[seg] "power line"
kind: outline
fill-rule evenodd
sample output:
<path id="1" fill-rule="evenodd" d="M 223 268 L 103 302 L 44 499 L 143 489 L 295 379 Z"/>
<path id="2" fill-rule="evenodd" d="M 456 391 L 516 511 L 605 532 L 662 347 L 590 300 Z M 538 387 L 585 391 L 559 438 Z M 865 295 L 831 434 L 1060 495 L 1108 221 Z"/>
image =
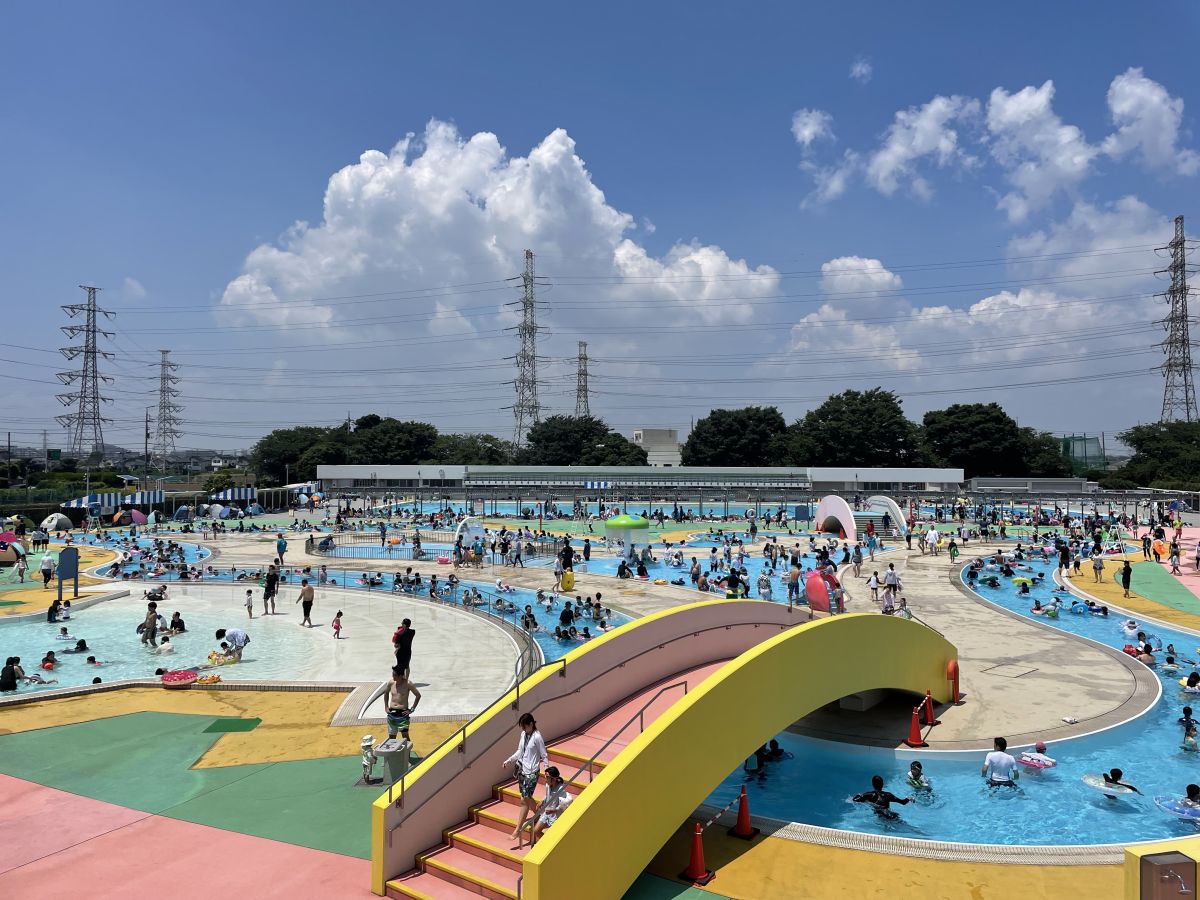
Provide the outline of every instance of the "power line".
<path id="1" fill-rule="evenodd" d="M 100 289 L 93 286 L 79 285 L 87 294 L 87 302 L 80 304 L 68 304 L 61 307 L 72 319 L 82 314 L 84 319 L 82 324 L 63 326 L 59 329 L 70 338 L 75 339 L 82 335 L 83 343 L 59 349 L 69 361 L 82 356 L 81 369 L 57 373 L 57 377 L 65 386 L 79 382 L 78 390 L 57 395 L 57 399 L 66 407 L 75 406 L 75 412 L 57 416 L 55 420 L 69 431 L 67 451 L 78 458 L 83 456 L 85 444 L 89 445 L 89 452 L 102 454 L 104 450 L 103 424 L 112 421 L 101 416 L 101 403 L 112 403 L 111 399 L 100 394 L 100 383 L 112 383 L 112 378 L 98 372 L 98 358 L 113 359 L 113 353 L 97 349 L 98 336 L 111 339 L 114 333 L 101 330 L 96 321 L 100 314 L 111 320 L 115 313 L 97 307 L 97 294 Z"/>
<path id="2" fill-rule="evenodd" d="M 1175 217 L 1175 235 L 1166 249 L 1171 255 L 1171 263 L 1165 271 L 1170 277 L 1170 287 L 1161 295 L 1171 307 L 1162 323 L 1168 335 L 1161 345 L 1166 353 L 1166 361 L 1162 368 L 1165 381 L 1161 418 L 1163 422 L 1179 421 L 1190 422 L 1197 421 L 1197 405 L 1193 377 L 1187 301 L 1188 293 L 1186 265 L 1186 242 L 1183 215 Z"/>

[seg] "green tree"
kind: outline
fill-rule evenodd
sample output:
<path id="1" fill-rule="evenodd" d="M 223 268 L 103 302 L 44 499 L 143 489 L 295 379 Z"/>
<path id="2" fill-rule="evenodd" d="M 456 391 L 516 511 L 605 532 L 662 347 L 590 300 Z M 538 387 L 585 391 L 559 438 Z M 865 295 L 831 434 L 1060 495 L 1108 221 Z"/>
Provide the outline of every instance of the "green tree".
<path id="1" fill-rule="evenodd" d="M 919 427 L 904 416 L 900 401 L 895 393 L 878 388 L 865 391 L 849 390 L 832 396 L 793 425 L 788 441 L 787 461 L 794 465 L 883 467 L 920 465 L 926 461 Z"/>
<path id="2" fill-rule="evenodd" d="M 927 412 L 923 418 L 925 442 L 935 459 L 944 465 L 963 468 L 965 477 L 1015 475 L 1024 473 L 1026 442 L 1017 423 L 996 403 L 953 404 L 946 409 Z"/>
<path id="3" fill-rule="evenodd" d="M 234 482 L 232 476 L 227 472 L 217 472 L 205 477 L 203 484 L 203 488 L 207 493 L 211 494 L 226 490 L 234 486 Z"/>
<path id="4" fill-rule="evenodd" d="M 1119 438 L 1134 451 L 1133 456 L 1113 474 L 1113 480 L 1120 479 L 1124 482 L 1134 482 L 1137 486 L 1184 490 L 1200 490 L 1200 422 L 1162 422 L 1136 426 L 1120 434 Z"/>
<path id="5" fill-rule="evenodd" d="M 756 466 L 779 465 L 785 452 L 786 422 L 777 408 L 752 406 L 739 409 L 716 409 L 696 422 L 681 450 L 681 464 L 687 466 Z"/>
<path id="6" fill-rule="evenodd" d="M 388 417 L 371 427 L 355 431 L 350 437 L 347 462 L 354 464 L 371 464 L 392 465 L 415 464 L 431 458 L 438 435 L 437 429 L 430 424 L 412 421 L 401 421 Z"/>
<path id="7" fill-rule="evenodd" d="M 647 457 L 645 451 L 608 427 L 602 420 L 589 416 L 551 416 L 535 424 L 528 432 L 525 449 L 520 453 L 520 462 L 530 465 L 647 465 Z"/>
<path id="8" fill-rule="evenodd" d="M 503 465 L 511 460 L 511 449 L 509 443 L 489 434 L 440 434 L 435 443 L 431 457 L 427 462 L 454 465 Z"/>
<path id="9" fill-rule="evenodd" d="M 276 484 L 284 484 L 288 466 L 296 466 L 302 454 L 315 444 L 327 438 L 339 430 L 315 426 L 299 426 L 293 428 L 273 430 L 258 441 L 251 451 L 250 460 L 251 469 L 266 481 Z M 344 427 L 341 433 L 344 439 Z"/>
<path id="10" fill-rule="evenodd" d="M 346 453 L 344 445 L 331 440 L 322 440 L 307 448 L 300 456 L 297 462 L 291 469 L 291 476 L 299 480 L 308 480 L 317 477 L 317 465 L 337 465 L 346 462 Z"/>
<path id="11" fill-rule="evenodd" d="M 1026 474 L 1032 477 L 1063 477 L 1072 475 L 1072 462 L 1064 455 L 1061 441 L 1051 433 L 1038 431 L 1024 426 L 1020 430 L 1021 448 L 1021 468 L 1015 474 Z"/>

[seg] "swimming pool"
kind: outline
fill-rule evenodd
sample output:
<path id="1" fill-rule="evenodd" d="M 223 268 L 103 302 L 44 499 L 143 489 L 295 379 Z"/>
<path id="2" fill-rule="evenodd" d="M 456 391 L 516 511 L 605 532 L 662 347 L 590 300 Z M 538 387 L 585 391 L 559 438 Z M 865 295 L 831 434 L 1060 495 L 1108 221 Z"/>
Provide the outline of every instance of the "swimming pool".
<path id="1" fill-rule="evenodd" d="M 923 839 L 996 844 L 1077 844 L 1122 843 L 1196 835 L 1198 826 L 1163 813 L 1152 804 L 1154 795 L 1182 797 L 1186 784 L 1197 781 L 1200 754 L 1181 749 L 1182 727 L 1177 723 L 1182 707 L 1200 698 L 1182 694 L 1176 680 L 1192 669 L 1185 666 L 1174 676 L 1157 671 L 1164 694 L 1150 711 L 1124 726 L 1090 736 L 1051 744 L 1047 753 L 1058 760 L 1057 768 L 1042 771 L 1024 770 L 1017 789 L 986 787 L 979 774 L 984 753 L 971 754 L 906 751 L 895 753 L 783 734 L 777 739 L 794 758 L 768 764 L 765 776 L 734 771 L 711 796 L 709 802 L 722 806 L 745 783 L 755 814 L 832 828 Z M 932 794 L 898 810 L 899 820 L 880 820 L 869 808 L 848 801 L 852 794 L 870 789 L 871 775 L 883 774 L 887 788 L 901 797 L 911 794 L 903 778 L 911 759 L 920 759 L 934 786 Z M 1056 620 L 1038 619 L 1051 626 L 1119 648 L 1126 643 L 1121 616 L 1079 616 L 1065 612 Z M 1005 578 L 997 589 L 980 588 L 979 596 L 1026 617 L 1034 599 L 1047 603 L 1052 596 L 1051 564 L 1032 563 L 1046 578 L 1023 597 Z M 1082 774 L 1106 771 L 1114 767 L 1122 768 L 1126 779 L 1144 793 L 1112 800 L 1081 783 Z M 1143 628 L 1194 661 L 1200 654 L 1200 635 L 1156 625 Z M 1047 699 L 1062 706 L 1064 716 L 1070 714 L 1070 696 Z"/>
<path id="2" fill-rule="evenodd" d="M 220 578 L 205 578 L 206 596 L 216 597 L 215 602 L 199 604 L 171 598 L 159 606 L 166 618 L 179 609 L 187 625 L 186 633 L 170 638 L 176 649 L 169 655 L 158 655 L 141 645 L 135 633 L 146 611 L 142 593 L 155 583 L 123 582 L 120 586 L 130 589 L 130 597 L 103 602 L 75 613 L 70 621 L 51 624 L 43 618 L 0 622 L 0 656 L 19 656 L 26 671 L 58 680 L 58 685 L 23 685 L 21 693 L 89 684 L 95 676 L 106 682 L 135 678 L 154 678 L 155 668 L 186 668 L 205 663 L 208 652 L 217 646 L 213 636 L 218 628 L 248 627 L 243 602 L 245 588 L 255 590 L 256 619 L 249 622 L 252 643 L 241 664 L 218 669 L 223 680 L 293 681 L 306 678 L 313 634 L 307 629 L 278 629 L 262 633 L 257 611 L 261 606 L 261 592 L 256 581 L 234 583 L 227 569 Z M 517 589 L 502 596 L 518 608 L 513 612 L 491 612 L 518 626 L 524 605 L 532 604 L 540 629 L 532 634 L 548 663 L 558 659 L 581 643 L 555 640 L 553 633 L 563 603 L 550 610 L 536 604 L 534 590 Z M 338 571 L 334 576 L 338 588 L 360 592 L 386 609 L 393 599 L 424 602 L 421 594 L 396 594 L 386 589 L 371 589 Z M 287 613 L 293 612 L 299 578 L 289 572 L 289 579 L 281 584 L 279 607 Z M 54 650 L 61 663 L 52 673 L 41 672 L 37 666 L 47 651 Z M 197 590 L 198 583 L 170 582 L 168 592 Z M 494 584 L 463 581 L 463 586 L 475 587 L 496 597 Z M 615 611 L 607 623 L 614 628 L 631 621 L 630 617 Z M 82 637 L 90 650 L 77 654 L 64 653 Z M 56 639 L 57 632 L 65 625 L 73 639 L 69 641 Z M 578 627 L 588 626 L 596 637 L 598 622 L 580 620 Z M 105 664 L 97 667 L 85 663 L 90 654 Z M 390 634 L 381 633 L 380 640 L 386 641 Z"/>

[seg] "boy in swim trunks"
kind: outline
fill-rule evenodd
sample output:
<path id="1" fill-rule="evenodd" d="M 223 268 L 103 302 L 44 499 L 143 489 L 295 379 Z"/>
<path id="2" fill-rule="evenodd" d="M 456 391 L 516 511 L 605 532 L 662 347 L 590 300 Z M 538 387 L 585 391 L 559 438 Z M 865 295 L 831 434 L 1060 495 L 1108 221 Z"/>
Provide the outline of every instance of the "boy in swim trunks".
<path id="1" fill-rule="evenodd" d="M 397 733 L 401 734 L 404 740 L 409 740 L 410 718 L 420 701 L 421 693 L 407 680 L 402 666 L 394 666 L 392 679 L 385 695 L 385 704 L 389 739 L 396 739 Z M 410 694 L 413 699 L 410 706 Z"/>

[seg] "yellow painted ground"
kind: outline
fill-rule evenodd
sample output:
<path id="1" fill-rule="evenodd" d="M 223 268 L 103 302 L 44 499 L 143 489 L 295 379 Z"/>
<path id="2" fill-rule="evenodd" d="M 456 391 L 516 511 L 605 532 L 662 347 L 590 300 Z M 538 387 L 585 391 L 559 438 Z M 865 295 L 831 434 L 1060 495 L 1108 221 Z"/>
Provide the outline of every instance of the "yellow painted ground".
<path id="1" fill-rule="evenodd" d="M 347 694 L 343 692 L 184 690 L 152 688 L 132 688 L 78 697 L 44 701 L 6 708 L 0 716 L 0 734 L 15 733 L 142 712 L 159 712 L 224 717 L 260 718 L 262 722 L 251 732 L 223 734 L 194 767 L 204 768 L 355 755 L 362 735 L 373 733 L 379 742 L 386 737 L 386 727 L 360 725 L 333 727 L 328 724 Z M 462 725 L 462 721 L 442 723 L 413 723 L 411 733 L 415 752 L 422 758 Z"/>
<path id="2" fill-rule="evenodd" d="M 1070 582 L 1095 597 L 1104 604 L 1122 607 L 1138 615 L 1152 617 L 1168 623 L 1194 629 L 1200 628 L 1200 616 L 1159 603 L 1131 589 L 1129 598 L 1123 597 L 1123 589 L 1114 579 L 1114 574 L 1120 570 L 1124 560 L 1129 559 L 1133 564 L 1158 565 L 1152 562 L 1145 562 L 1140 552 L 1104 558 L 1105 567 L 1101 582 L 1097 583 L 1093 578 L 1090 560 L 1084 562 L 1083 571 L 1070 577 Z"/>
<path id="3" fill-rule="evenodd" d="M 705 890 L 715 894 L 742 900 L 780 900 L 798 898 L 861 898 L 867 900 L 1056 900 L 1068 897 L 1086 897 L 1090 900 L 1120 900 L 1124 891 L 1123 866 L 1029 866 L 937 861 L 827 847 L 770 837 L 747 842 L 727 837 L 721 826 L 712 826 L 704 836 L 705 862 L 717 875 Z M 650 873 L 674 879 L 686 868 L 694 824 L 690 822 L 672 837 L 647 868 Z"/>
<path id="4" fill-rule="evenodd" d="M 23 615 L 46 609 L 57 592 L 57 586 L 53 581 L 48 589 L 43 589 L 41 585 L 41 577 L 34 564 L 25 575 L 29 588 L 14 588 L 0 592 L 0 601 L 20 601 L 19 605 L 0 607 L 0 615 Z M 80 547 L 80 570 L 111 562 L 117 556 L 111 550 L 89 547 Z M 80 586 L 110 583 L 115 585 L 114 590 L 119 590 L 120 583 L 81 574 L 79 578 Z M 64 586 L 64 597 L 70 597 L 70 583 Z M 5 569 L 6 577 L 11 577 L 11 569 Z"/>

